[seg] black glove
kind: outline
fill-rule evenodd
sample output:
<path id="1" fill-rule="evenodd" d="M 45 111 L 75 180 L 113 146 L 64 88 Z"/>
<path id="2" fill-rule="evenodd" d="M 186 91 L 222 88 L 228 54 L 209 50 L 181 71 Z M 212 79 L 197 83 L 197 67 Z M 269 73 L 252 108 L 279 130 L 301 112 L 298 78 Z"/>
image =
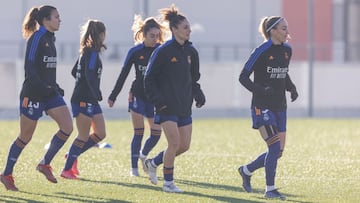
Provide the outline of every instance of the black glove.
<path id="1" fill-rule="evenodd" d="M 199 90 L 194 96 L 196 107 L 199 108 L 203 106 L 205 104 L 206 100 L 205 96 L 202 90 L 200 88 Z"/>
<path id="2" fill-rule="evenodd" d="M 290 91 L 291 95 L 291 102 L 294 102 L 298 97 L 299 96 L 297 91 L 295 87 L 294 89 L 293 89 Z"/>

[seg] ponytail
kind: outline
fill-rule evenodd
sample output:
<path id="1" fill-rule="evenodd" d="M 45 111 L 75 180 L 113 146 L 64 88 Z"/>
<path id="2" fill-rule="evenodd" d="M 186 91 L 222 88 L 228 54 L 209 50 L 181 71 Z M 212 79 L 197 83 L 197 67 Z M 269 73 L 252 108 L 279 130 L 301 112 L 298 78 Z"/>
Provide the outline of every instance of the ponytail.
<path id="1" fill-rule="evenodd" d="M 38 29 L 38 25 L 43 25 L 43 20 L 45 19 L 50 20 L 51 16 L 51 12 L 56 9 L 55 7 L 47 5 L 43 5 L 45 6 L 40 6 L 39 8 L 35 7 L 31 8 L 30 10 L 25 17 L 23 23 L 22 30 L 23 36 L 26 40 L 27 39 Z"/>
<path id="2" fill-rule="evenodd" d="M 81 31 L 80 44 L 80 48 L 79 52 L 83 55 L 85 48 L 94 48 L 96 51 L 100 52 L 102 48 L 106 49 L 107 47 L 102 43 L 104 43 L 100 37 L 101 32 L 102 33 L 106 34 L 106 29 L 104 23 L 100 21 L 96 20 L 89 20 L 82 26 Z"/>
<path id="3" fill-rule="evenodd" d="M 162 9 L 159 11 L 162 16 L 163 16 L 163 20 L 169 22 L 169 27 L 171 31 L 173 27 L 177 28 L 177 27 L 182 21 L 186 19 L 186 18 L 184 15 L 180 14 L 178 8 L 177 9 L 173 3 L 170 8 L 166 8 Z"/>
<path id="4" fill-rule="evenodd" d="M 28 39 L 37 29 L 37 23 L 36 19 L 39 11 L 39 9 L 35 7 L 33 7 L 27 14 L 24 19 L 22 27 L 23 38 Z"/>

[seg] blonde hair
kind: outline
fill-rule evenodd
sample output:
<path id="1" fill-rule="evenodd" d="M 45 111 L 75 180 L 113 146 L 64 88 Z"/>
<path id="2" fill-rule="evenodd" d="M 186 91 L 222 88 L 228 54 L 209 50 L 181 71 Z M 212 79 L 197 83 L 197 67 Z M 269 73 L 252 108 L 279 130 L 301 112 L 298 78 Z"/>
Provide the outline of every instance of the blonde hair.
<path id="1" fill-rule="evenodd" d="M 263 40 L 268 40 L 270 37 L 270 33 L 271 29 L 276 29 L 279 22 L 284 18 L 280 16 L 269 16 L 271 17 L 266 17 L 262 18 L 260 23 L 259 26 L 259 31 L 263 37 L 265 39 Z"/>
<path id="2" fill-rule="evenodd" d="M 165 36 L 166 30 L 164 26 L 152 17 L 146 18 L 144 21 L 140 15 L 135 15 L 134 18 L 134 22 L 132 26 L 132 30 L 134 33 L 134 40 L 135 44 L 143 42 L 148 31 L 153 28 L 156 28 L 160 30 L 159 41 L 159 43 L 163 43 L 165 40 Z"/>
<path id="3" fill-rule="evenodd" d="M 103 33 L 105 34 L 106 32 L 105 24 L 103 22 L 96 20 L 89 20 L 81 27 L 80 48 L 79 52 L 83 55 L 85 48 L 93 48 L 97 51 L 100 52 L 102 48 L 106 49 L 107 48 L 104 44 L 104 41 L 101 39 L 100 34 Z"/>

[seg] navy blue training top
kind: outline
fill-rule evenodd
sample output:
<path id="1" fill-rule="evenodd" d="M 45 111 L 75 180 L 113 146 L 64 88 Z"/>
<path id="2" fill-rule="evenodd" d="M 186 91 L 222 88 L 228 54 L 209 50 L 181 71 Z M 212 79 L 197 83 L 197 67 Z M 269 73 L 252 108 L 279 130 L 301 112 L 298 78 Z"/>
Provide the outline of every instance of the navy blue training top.
<path id="1" fill-rule="evenodd" d="M 76 103 L 83 102 L 95 104 L 102 100 L 102 94 L 100 88 L 100 84 L 102 69 L 102 62 L 99 55 L 99 52 L 95 50 L 90 48 L 86 48 L 83 53 L 80 57 L 80 64 L 78 59 L 74 66 L 72 70 L 72 74 L 76 81 L 73 93 L 71 99 L 71 103 Z"/>
<path id="2" fill-rule="evenodd" d="M 28 39 L 27 43 L 25 61 L 24 67 L 25 71 L 25 78 L 20 95 L 21 98 L 27 97 L 33 101 L 46 101 L 57 94 L 59 94 L 58 91 L 59 86 L 56 82 L 56 71 L 57 63 L 55 41 L 55 37 L 53 32 L 46 31 L 46 27 L 40 26 L 39 30 L 33 33 L 31 37 Z"/>
<path id="3" fill-rule="evenodd" d="M 289 64 L 292 54 L 292 49 L 286 42 L 280 45 L 276 45 L 270 40 L 268 40 L 255 49 L 246 63 L 240 75 L 239 80 L 241 84 L 253 93 L 252 102 L 252 106 L 260 108 L 265 108 L 276 111 L 280 110 L 284 110 L 287 108 L 285 92 L 287 90 L 289 91 L 296 87 L 292 82 L 288 73 L 289 69 Z M 266 87 L 273 87 L 274 93 L 270 95 L 264 95 L 262 90 Z M 252 82 L 250 79 L 250 75 L 254 72 L 254 78 Z"/>
<path id="4" fill-rule="evenodd" d="M 154 103 L 158 114 L 171 115 L 186 117 L 191 115 L 191 108 L 193 100 L 193 92 L 200 90 L 200 85 L 196 82 L 200 79 L 199 64 L 199 58 L 197 50 L 194 47 L 191 42 L 187 41 L 182 46 L 173 38 L 160 46 L 155 50 L 151 57 L 144 77 L 145 93 L 152 103 Z M 159 112 L 159 108 L 165 106 L 166 104 L 167 108 Z"/>
<path id="5" fill-rule="evenodd" d="M 155 48 L 161 45 L 157 43 L 155 47 L 147 47 L 142 43 L 135 46 L 129 50 L 120 74 L 118 78 L 114 88 L 109 96 L 109 100 L 114 101 L 122 89 L 126 79 L 131 69 L 132 65 L 134 65 L 135 71 L 135 77 L 132 83 L 130 91 L 134 96 L 142 99 L 143 100 L 147 101 L 146 97 L 144 93 L 144 85 L 143 80 L 148 62 L 151 55 Z"/>

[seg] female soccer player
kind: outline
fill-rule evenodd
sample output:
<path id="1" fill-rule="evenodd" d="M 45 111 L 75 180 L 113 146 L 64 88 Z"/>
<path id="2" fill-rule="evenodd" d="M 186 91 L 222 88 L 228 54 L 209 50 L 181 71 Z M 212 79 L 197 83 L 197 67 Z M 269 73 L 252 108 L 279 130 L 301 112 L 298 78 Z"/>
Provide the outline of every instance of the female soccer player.
<path id="1" fill-rule="evenodd" d="M 165 28 L 158 23 L 154 18 L 148 18 L 143 21 L 140 15 L 135 15 L 134 22 L 132 28 L 134 35 L 135 46 L 129 50 L 122 69 L 112 92 L 108 99 L 109 107 L 113 107 L 115 101 L 123 86 L 132 66 L 134 65 L 135 71 L 135 78 L 132 84 L 129 94 L 129 108 L 134 129 L 134 133 L 131 144 L 131 165 L 130 176 L 139 176 L 138 165 L 138 158 L 142 161 L 144 171 L 146 172 L 146 167 L 144 167 L 144 163 L 148 154 L 157 143 L 161 134 L 161 126 L 153 123 L 154 111 L 154 105 L 148 101 L 144 94 L 144 87 L 143 78 L 150 57 L 154 49 L 160 45 L 164 40 Z M 146 141 L 142 150 L 140 152 L 142 139 L 144 134 L 144 117 L 147 118 L 150 128 L 150 135 Z"/>
<path id="2" fill-rule="evenodd" d="M 166 150 L 158 154 L 153 160 L 149 159 L 145 163 L 149 173 L 150 179 L 153 184 L 157 184 L 156 167 L 163 162 L 164 164 L 163 170 L 164 178 L 163 190 L 167 192 L 182 192 L 182 190 L 175 186 L 173 177 L 175 157 L 183 153 L 188 150 L 191 142 L 192 126 L 191 108 L 194 97 L 198 108 L 205 104 L 205 97 L 200 88 L 200 85 L 196 82 L 200 79 L 198 53 L 189 40 L 191 31 L 189 23 L 185 16 L 179 13 L 176 7 L 173 5 L 169 8 L 165 8 L 160 11 L 165 21 L 169 21 L 169 26 L 173 36 L 171 40 L 167 41 L 156 49 L 151 57 L 144 79 L 145 91 L 151 102 L 155 103 L 156 113 L 154 120 L 155 123 L 161 124 L 167 140 L 168 146 Z"/>
<path id="3" fill-rule="evenodd" d="M 56 68 L 57 62 L 54 32 L 58 30 L 61 22 L 57 9 L 53 6 L 45 5 L 38 8 L 34 7 L 29 11 L 24 20 L 23 25 L 23 35 L 27 42 L 25 65 L 25 78 L 20 95 L 20 131 L 19 135 L 11 146 L 9 153 L 5 170 L 1 175 L 1 181 L 8 190 L 18 191 L 12 175 L 14 166 L 23 149 L 31 140 L 39 119 L 44 111 L 58 124 L 59 129 L 52 138 L 50 146 L 43 159 L 37 166 L 37 170 L 45 175 L 48 180 L 53 183 L 58 183 L 52 172 L 50 163 L 56 154 L 66 141 L 71 133 L 73 129 L 72 121 L 70 113 L 63 98 L 64 92 L 56 82 Z"/>
<path id="4" fill-rule="evenodd" d="M 286 43 L 289 38 L 288 24 L 285 18 L 278 16 L 264 17 L 260 23 L 259 30 L 265 40 L 260 46 L 255 49 L 246 63 L 240 75 L 239 80 L 241 84 L 253 93 L 251 109 L 253 124 L 253 129 L 259 129 L 260 134 L 268 146 L 268 151 L 262 154 L 252 162 L 244 166 L 240 166 L 238 170 L 243 180 L 243 188 L 248 192 L 252 191 L 250 180 L 251 176 L 255 170 L 265 166 L 266 182 L 266 188 L 265 197 L 270 198 L 278 198 L 285 199 L 285 196 L 279 193 L 275 186 L 275 176 L 278 158 L 281 157 L 285 144 L 287 115 L 286 111 L 287 105 L 285 94 L 286 90 L 291 93 L 291 100 L 295 101 L 298 96 L 297 90 L 288 73 L 289 69 L 289 64 L 292 54 L 292 48 Z M 254 72 L 254 78 L 252 82 L 249 77 Z"/>
<path id="5" fill-rule="evenodd" d="M 98 102 L 102 100 L 102 94 L 100 88 L 100 82 L 102 70 L 102 62 L 99 55 L 103 48 L 106 49 L 104 44 L 106 29 L 103 22 L 95 20 L 88 20 L 82 27 L 80 41 L 80 57 L 76 62 L 72 72 L 72 74 L 76 80 L 75 87 L 71 98 L 71 102 L 73 115 L 76 119 L 76 123 L 78 131 L 78 135 L 71 146 L 67 158 L 64 169 L 61 174 L 61 176 L 67 179 L 77 179 L 78 172 L 77 168 L 73 168 L 74 161 L 76 161 L 78 156 L 102 140 L 106 137 L 105 123 L 101 108 Z M 90 135 L 90 130 L 92 128 L 93 131 Z"/>

